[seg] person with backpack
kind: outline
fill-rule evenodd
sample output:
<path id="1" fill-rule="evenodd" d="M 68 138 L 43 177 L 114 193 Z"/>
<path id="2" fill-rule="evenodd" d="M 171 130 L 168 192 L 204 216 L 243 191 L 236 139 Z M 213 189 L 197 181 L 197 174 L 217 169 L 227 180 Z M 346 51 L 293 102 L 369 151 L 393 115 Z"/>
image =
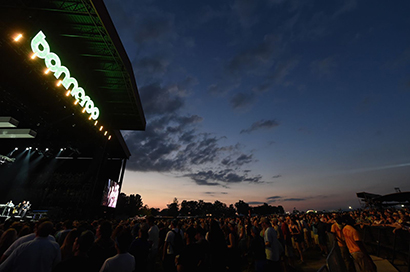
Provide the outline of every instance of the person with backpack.
<path id="1" fill-rule="evenodd" d="M 178 221 L 174 219 L 171 223 L 171 230 L 167 233 L 163 249 L 163 266 L 165 272 L 175 272 L 176 270 L 175 259 L 181 252 L 184 245 L 183 240 L 183 232 L 178 226 Z"/>

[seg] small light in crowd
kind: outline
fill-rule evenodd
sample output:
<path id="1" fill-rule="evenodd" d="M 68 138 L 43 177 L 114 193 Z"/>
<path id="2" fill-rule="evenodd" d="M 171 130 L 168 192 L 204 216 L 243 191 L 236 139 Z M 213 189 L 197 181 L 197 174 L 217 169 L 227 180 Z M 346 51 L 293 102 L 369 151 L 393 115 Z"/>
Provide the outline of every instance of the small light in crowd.
<path id="1" fill-rule="evenodd" d="M 85 113 L 86 109 L 87 108 L 83 108 L 82 113 Z"/>
<path id="2" fill-rule="evenodd" d="M 50 71 L 50 69 L 46 69 L 44 73 L 44 74 L 48 74 Z"/>
<path id="3" fill-rule="evenodd" d="M 23 36 L 22 34 L 18 34 L 14 39 L 14 41 L 18 42 Z"/>
<path id="4" fill-rule="evenodd" d="M 66 95 L 67 96 L 71 95 L 70 94 L 70 90 L 67 90 Z"/>
<path id="5" fill-rule="evenodd" d="M 110 140 L 112 136 L 110 135 L 108 138 L 108 140 Z"/>
<path id="6" fill-rule="evenodd" d="M 102 131 L 103 127 L 102 125 L 99 130 L 100 131 Z"/>
<path id="7" fill-rule="evenodd" d="M 76 105 L 80 102 L 78 100 L 75 100 L 74 105 Z"/>
<path id="8" fill-rule="evenodd" d="M 349 206 L 349 209 L 352 209 L 352 206 Z"/>
<path id="9" fill-rule="evenodd" d="M 403 203 L 401 206 L 402 207 L 404 207 Z"/>
<path id="10" fill-rule="evenodd" d="M 98 123 L 98 120 L 96 120 L 94 124 L 95 127 Z"/>
<path id="11" fill-rule="evenodd" d="M 59 80 L 56 85 L 59 86 L 61 86 L 62 82 L 63 81 Z"/>
<path id="12" fill-rule="evenodd" d="M 109 131 L 105 131 L 104 136 L 106 136 L 108 132 Z"/>
<path id="13" fill-rule="evenodd" d="M 31 55 L 31 59 L 35 59 L 37 55 L 35 54 L 37 53 L 34 53 Z"/>

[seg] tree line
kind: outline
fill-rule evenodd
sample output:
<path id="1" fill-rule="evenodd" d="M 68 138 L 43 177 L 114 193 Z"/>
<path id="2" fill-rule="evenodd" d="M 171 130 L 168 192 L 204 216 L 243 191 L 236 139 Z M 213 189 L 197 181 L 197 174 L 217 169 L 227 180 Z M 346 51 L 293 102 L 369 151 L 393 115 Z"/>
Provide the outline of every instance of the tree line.
<path id="1" fill-rule="evenodd" d="M 129 217 L 149 215 L 158 216 L 169 216 L 173 217 L 180 216 L 199 216 L 230 217 L 238 215 L 259 215 L 261 216 L 271 214 L 283 214 L 284 210 L 282 206 L 272 206 L 266 203 L 258 206 L 251 206 L 242 200 L 240 200 L 234 204 L 228 205 L 217 200 L 212 203 L 201 200 L 196 201 L 188 200 L 190 201 L 184 200 L 179 203 L 177 197 L 163 209 L 148 207 L 148 205 L 144 205 L 142 198 L 139 194 L 135 194 L 127 195 L 122 192 L 119 196 L 116 209 L 116 214 Z"/>

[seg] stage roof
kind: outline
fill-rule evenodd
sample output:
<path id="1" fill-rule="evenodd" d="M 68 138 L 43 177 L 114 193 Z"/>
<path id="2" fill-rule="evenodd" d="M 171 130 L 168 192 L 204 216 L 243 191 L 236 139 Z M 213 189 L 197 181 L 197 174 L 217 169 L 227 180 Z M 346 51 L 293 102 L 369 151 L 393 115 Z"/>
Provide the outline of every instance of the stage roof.
<path id="1" fill-rule="evenodd" d="M 30 39 L 40 30 L 44 32 L 53 51 L 57 52 L 65 66 L 70 67 L 70 72 L 77 78 L 79 82 L 100 109 L 102 119 L 111 129 L 128 130 L 144 130 L 146 123 L 131 63 L 121 42 L 103 1 L 99 0 L 72 0 L 68 1 L 42 0 L 19 0 L 15 1 L 4 1 L 0 4 L 1 26 L 3 30 L 13 30 L 17 32 L 21 31 L 26 39 Z"/>
<path id="2" fill-rule="evenodd" d="M 2 62 L 0 66 L 0 117 L 11 117 L 19 121 L 18 129 L 30 129 L 38 133 L 35 139 L 2 139 L 1 155 L 11 148 L 32 145 L 43 149 L 47 146 L 54 145 L 54 149 L 65 148 L 79 149 L 82 157 L 92 156 L 96 149 L 107 148 L 110 157 L 129 157 L 130 153 L 119 130 L 145 130 L 146 123 L 131 63 L 115 29 L 104 3 L 100 0 L 74 0 L 66 1 L 44 0 L 19 0 L 15 1 L 1 1 L 0 6 L 0 50 Z M 81 113 L 81 107 L 74 106 L 72 96 L 66 97 L 64 87 L 56 87 L 54 75 L 44 75 L 45 61 L 38 58 L 33 61 L 28 57 L 31 52 L 30 42 L 40 30 L 44 33 L 52 51 L 58 55 L 62 64 L 68 68 L 71 74 L 99 109 L 98 127 L 93 125 L 93 120 L 89 121 L 86 114 Z M 105 145 L 107 137 L 101 136 L 106 129 L 113 138 Z M 18 32 L 23 35 L 18 44 L 13 42 L 13 38 Z M 98 131 L 99 126 L 103 126 L 102 132 Z"/>

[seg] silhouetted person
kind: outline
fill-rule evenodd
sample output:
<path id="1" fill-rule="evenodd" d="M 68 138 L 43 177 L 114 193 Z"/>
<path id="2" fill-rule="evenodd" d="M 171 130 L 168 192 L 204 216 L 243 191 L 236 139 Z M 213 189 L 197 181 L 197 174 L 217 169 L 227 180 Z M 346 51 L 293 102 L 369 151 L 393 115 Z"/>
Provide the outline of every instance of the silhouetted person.
<path id="1" fill-rule="evenodd" d="M 48 237 L 53 231 L 53 224 L 48 221 L 39 225 L 36 234 L 36 238 L 33 240 L 25 243 L 16 248 L 13 252 L 0 266 L 0 271 L 15 272 L 19 271 L 30 272 L 30 271 L 37 272 L 50 272 L 55 265 L 61 260 L 61 255 L 58 243 L 49 240 Z"/>
<path id="2" fill-rule="evenodd" d="M 89 251 L 93 245 L 94 241 L 94 234 L 89 230 L 81 233 L 81 235 L 75 239 L 73 246 L 73 256 L 59 263 L 52 272 L 88 272 L 92 270 L 92 264 L 88 256 Z"/>

